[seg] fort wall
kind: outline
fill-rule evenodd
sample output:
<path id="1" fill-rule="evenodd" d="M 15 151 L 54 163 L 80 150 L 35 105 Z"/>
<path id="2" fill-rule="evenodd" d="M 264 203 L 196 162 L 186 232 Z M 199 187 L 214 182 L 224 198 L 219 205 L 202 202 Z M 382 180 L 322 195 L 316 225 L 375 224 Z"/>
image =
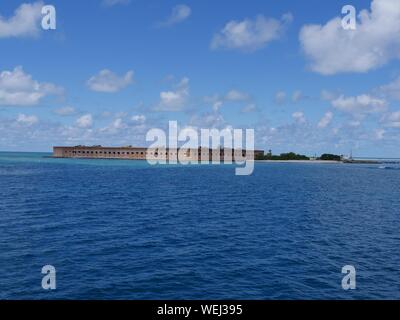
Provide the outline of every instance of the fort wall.
<path id="1" fill-rule="evenodd" d="M 247 160 L 254 160 L 254 157 L 260 154 L 264 155 L 264 151 L 260 150 L 216 149 L 201 148 L 195 149 L 172 149 L 160 148 L 128 147 L 114 147 L 92 146 L 76 146 L 72 147 L 53 147 L 53 157 L 58 158 L 77 158 L 100 159 L 115 159 L 138 160 L 166 160 L 177 159 L 179 152 L 180 156 L 179 159 L 186 161 L 234 161 L 234 159 Z"/>

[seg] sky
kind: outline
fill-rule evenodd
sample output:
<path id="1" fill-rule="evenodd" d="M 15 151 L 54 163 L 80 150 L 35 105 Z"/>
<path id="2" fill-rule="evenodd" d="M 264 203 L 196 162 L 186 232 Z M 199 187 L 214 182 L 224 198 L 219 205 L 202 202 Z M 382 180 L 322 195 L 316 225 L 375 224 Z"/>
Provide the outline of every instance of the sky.
<path id="1" fill-rule="evenodd" d="M 0 151 L 51 151 L 54 145 L 67 145 L 144 146 L 146 133 L 153 128 L 167 129 L 169 121 L 177 121 L 180 128 L 251 128 L 255 130 L 255 145 L 257 149 L 272 150 L 274 154 L 291 151 L 309 155 L 330 153 L 374 157 L 400 157 L 400 2 L 396 0 L 305 1 L 285 0 L 211 1 L 134 0 L 40 1 L 0 1 Z M 42 29 L 42 7 L 51 4 L 56 10 L 56 30 Z M 343 5 L 352 5 L 356 10 L 356 30 L 348 30 L 342 27 Z"/>

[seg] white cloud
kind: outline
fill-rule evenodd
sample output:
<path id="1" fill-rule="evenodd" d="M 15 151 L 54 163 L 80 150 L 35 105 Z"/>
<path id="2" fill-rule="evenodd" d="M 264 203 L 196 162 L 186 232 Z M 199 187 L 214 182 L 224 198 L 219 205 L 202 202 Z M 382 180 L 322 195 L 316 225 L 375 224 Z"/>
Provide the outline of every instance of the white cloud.
<path id="1" fill-rule="evenodd" d="M 350 113 L 354 115 L 362 115 L 374 113 L 379 113 L 385 111 L 387 107 L 387 102 L 383 99 L 376 98 L 372 96 L 367 94 L 362 95 L 350 97 L 346 97 L 342 95 L 334 100 L 331 101 L 332 106 L 337 109 L 344 112 Z"/>
<path id="2" fill-rule="evenodd" d="M 277 93 L 276 91 L 275 97 L 274 99 L 276 104 L 281 105 L 285 103 L 286 101 L 286 93 L 283 91 L 278 91 Z"/>
<path id="3" fill-rule="evenodd" d="M 241 109 L 241 112 L 244 113 L 250 113 L 256 111 L 257 109 L 256 105 L 253 103 L 251 103 L 247 105 Z"/>
<path id="4" fill-rule="evenodd" d="M 18 124 L 20 124 L 30 126 L 35 124 L 39 121 L 37 117 L 33 115 L 29 116 L 24 114 L 19 114 L 16 120 Z"/>
<path id="5" fill-rule="evenodd" d="M 304 113 L 302 112 L 294 112 L 292 115 L 292 117 L 297 123 L 302 124 L 306 123 L 306 119 Z"/>
<path id="6" fill-rule="evenodd" d="M 160 101 L 155 110 L 162 111 L 181 111 L 184 107 L 187 100 L 189 96 L 189 79 L 185 77 L 179 83 L 174 91 L 164 91 L 160 93 Z"/>
<path id="7" fill-rule="evenodd" d="M 400 38 L 398 35 L 400 32 L 400 3 L 396 0 L 373 0 L 371 4 L 371 11 L 363 10 L 358 14 L 357 30 L 344 30 L 341 24 L 341 18 L 337 17 L 329 21 L 324 25 L 307 25 L 302 28 L 299 36 L 302 47 L 306 55 L 310 61 L 310 66 L 313 71 L 323 74 L 328 75 L 345 72 L 366 72 L 381 66 L 393 59 L 400 58 Z"/>
<path id="8" fill-rule="evenodd" d="M 275 94 L 274 100 L 276 104 L 281 105 L 285 104 L 290 98 L 289 98 L 287 93 L 284 91 L 277 91 Z M 294 103 L 297 103 L 309 97 L 305 96 L 301 90 L 297 90 L 295 91 L 294 91 L 291 97 L 291 101 Z"/>
<path id="9" fill-rule="evenodd" d="M 220 111 L 219 110 L 223 105 L 223 101 L 217 100 L 219 101 L 215 101 L 213 104 L 213 110 L 216 112 Z"/>
<path id="10" fill-rule="evenodd" d="M 220 109 L 226 102 L 239 103 L 249 102 L 251 99 L 250 95 L 244 92 L 234 89 L 232 89 L 225 94 L 223 95 L 217 95 L 209 96 L 204 99 L 206 103 L 212 103 L 212 107 L 215 112 L 218 112 Z"/>
<path id="11" fill-rule="evenodd" d="M 226 49 L 236 49 L 244 51 L 253 51 L 265 47 L 268 43 L 281 37 L 287 26 L 293 19 L 292 15 L 289 13 L 282 16 L 280 20 L 272 18 L 267 18 L 262 15 L 257 16 L 254 20 L 248 19 L 241 21 L 231 21 L 227 23 L 223 29 L 214 35 L 211 44 L 211 49 L 217 49 L 221 48 Z"/>
<path id="12" fill-rule="evenodd" d="M 195 116 L 194 114 L 190 120 L 189 124 L 200 128 L 216 128 L 221 129 L 227 126 L 227 124 L 224 118 L 220 113 L 216 112 L 208 113 L 210 112 L 206 112 L 204 113 L 196 115 Z"/>
<path id="13" fill-rule="evenodd" d="M 337 93 L 326 90 L 322 90 L 320 96 L 321 100 L 327 101 L 331 101 L 335 99 L 339 96 Z"/>
<path id="14" fill-rule="evenodd" d="M 121 118 L 114 119 L 107 127 L 100 129 L 100 131 L 105 132 L 109 134 L 114 134 L 118 133 L 121 129 L 123 129 L 127 127 L 126 125 Z"/>
<path id="15" fill-rule="evenodd" d="M 319 122 L 318 125 L 319 128 L 324 128 L 328 126 L 331 122 L 333 118 L 333 113 L 331 112 L 327 112 L 322 118 Z"/>
<path id="16" fill-rule="evenodd" d="M 359 127 L 361 126 L 361 122 L 358 120 L 352 120 L 347 124 L 351 127 Z"/>
<path id="17" fill-rule="evenodd" d="M 135 122 L 142 123 L 144 123 L 146 120 L 146 116 L 144 115 L 135 115 L 133 116 L 132 116 L 131 120 Z"/>
<path id="18" fill-rule="evenodd" d="M 384 139 L 384 136 L 386 132 L 386 130 L 382 129 L 377 129 L 373 132 L 375 132 L 375 136 L 376 140 L 380 140 Z"/>
<path id="19" fill-rule="evenodd" d="M 231 90 L 226 94 L 225 99 L 225 100 L 230 101 L 245 101 L 249 99 L 249 97 L 247 93 L 241 92 L 237 90 Z"/>
<path id="20" fill-rule="evenodd" d="M 23 4 L 18 7 L 15 11 L 13 16 L 7 19 L 3 18 L 0 14 L 0 38 L 17 37 L 33 37 L 38 35 L 40 31 L 41 10 L 43 6 L 43 2 L 38 2 L 31 4 Z"/>
<path id="21" fill-rule="evenodd" d="M 125 5 L 130 3 L 130 0 L 103 0 L 102 3 L 103 6 L 110 7 L 117 5 L 121 5 L 119 4 Z"/>
<path id="22" fill-rule="evenodd" d="M 294 92 L 292 96 L 292 100 L 295 104 L 296 103 L 305 98 L 305 97 L 301 90 L 298 90 Z"/>
<path id="23" fill-rule="evenodd" d="M 400 128 L 400 111 L 396 111 L 389 114 L 384 115 L 382 119 L 382 121 L 385 125 L 386 127 L 399 128 Z"/>
<path id="24" fill-rule="evenodd" d="M 88 128 L 92 126 L 93 122 L 93 118 L 91 114 L 87 114 L 82 116 L 76 120 L 76 125 L 81 128 Z"/>
<path id="25" fill-rule="evenodd" d="M 160 23 L 160 26 L 169 26 L 182 22 L 188 18 L 191 14 L 191 8 L 185 4 L 181 4 L 174 7 L 173 8 L 171 14 L 165 22 Z"/>
<path id="26" fill-rule="evenodd" d="M 12 71 L 2 71 L 0 74 L 0 105 L 21 106 L 26 106 L 37 105 L 41 99 L 49 95 L 57 95 L 63 93 L 63 89 L 50 83 L 40 83 L 37 81 L 32 79 L 31 75 L 25 73 L 22 67 L 18 66 Z"/>
<path id="27" fill-rule="evenodd" d="M 75 114 L 76 111 L 75 108 L 74 108 L 70 106 L 65 106 L 67 107 L 58 108 L 60 109 L 55 110 L 55 114 L 56 113 L 59 115 L 63 116 L 67 116 Z"/>
<path id="28" fill-rule="evenodd" d="M 396 100 L 400 100 L 400 77 L 398 77 L 398 78 L 391 82 L 391 83 L 381 86 L 378 90 L 379 93 L 384 95 L 386 97 Z"/>
<path id="29" fill-rule="evenodd" d="M 114 93 L 119 91 L 126 87 L 133 82 L 133 78 L 134 72 L 130 70 L 124 76 L 119 76 L 111 71 L 106 69 L 100 71 L 97 75 L 91 77 L 87 82 L 88 87 L 93 91 L 110 93 Z"/>

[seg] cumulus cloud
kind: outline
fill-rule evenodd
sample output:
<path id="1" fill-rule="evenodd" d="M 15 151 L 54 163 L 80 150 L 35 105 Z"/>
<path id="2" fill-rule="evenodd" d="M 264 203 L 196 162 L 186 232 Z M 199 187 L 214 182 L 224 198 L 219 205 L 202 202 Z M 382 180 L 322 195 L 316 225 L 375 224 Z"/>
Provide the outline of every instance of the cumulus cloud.
<path id="1" fill-rule="evenodd" d="M 146 116 L 141 114 L 140 115 L 136 115 L 132 116 L 131 120 L 138 123 L 144 123 L 146 120 Z"/>
<path id="2" fill-rule="evenodd" d="M 227 23 L 223 29 L 214 35 L 211 44 L 211 49 L 235 49 L 243 51 L 253 51 L 265 47 L 268 43 L 281 37 L 287 26 L 292 20 L 293 18 L 291 14 L 287 12 L 280 20 L 272 18 L 267 18 L 262 15 L 257 16 L 254 20 L 248 19 L 241 21 L 236 21 L 234 20 Z"/>
<path id="3" fill-rule="evenodd" d="M 133 82 L 133 78 L 134 72 L 130 70 L 124 76 L 120 76 L 107 69 L 105 69 L 100 71 L 97 75 L 92 76 L 87 82 L 88 87 L 92 90 L 97 92 L 114 93 L 119 91 L 123 89 Z"/>
<path id="4" fill-rule="evenodd" d="M 346 97 L 342 95 L 335 99 L 331 101 L 332 106 L 337 109 L 344 112 L 350 113 L 354 115 L 359 115 L 359 116 L 367 114 L 384 112 L 387 107 L 387 102 L 383 99 L 377 98 L 367 94 L 363 94 L 358 96 Z"/>
<path id="5" fill-rule="evenodd" d="M 37 123 L 38 123 L 39 120 L 36 116 L 32 115 L 29 116 L 24 114 L 19 114 L 16 120 L 17 123 L 20 124 L 28 126 L 31 126 Z"/>
<path id="6" fill-rule="evenodd" d="M 0 38 L 19 37 L 34 37 L 38 35 L 40 31 L 40 21 L 42 16 L 41 11 L 43 6 L 43 2 L 37 2 L 32 4 L 23 4 L 18 7 L 15 11 L 13 16 L 7 19 L 0 15 Z"/>
<path id="7" fill-rule="evenodd" d="M 102 3 L 103 6 L 107 7 L 111 7 L 117 5 L 125 5 L 130 3 L 130 0 L 103 0 Z"/>
<path id="8" fill-rule="evenodd" d="M 189 95 L 189 79 L 185 77 L 179 83 L 176 87 L 176 90 L 166 91 L 160 92 L 160 101 L 158 105 L 155 109 L 159 111 L 181 111 L 184 107 L 188 99 Z"/>
<path id="9" fill-rule="evenodd" d="M 217 129 L 221 129 L 227 126 L 227 123 L 222 115 L 218 112 L 205 112 L 200 114 L 194 115 L 192 116 L 189 123 L 190 126 L 194 126 L 200 128 L 207 128 L 211 129 L 213 128 Z"/>
<path id="10" fill-rule="evenodd" d="M 357 120 L 352 120 L 348 122 L 348 126 L 356 128 L 354 127 L 360 127 L 361 125 L 361 121 Z"/>
<path id="11" fill-rule="evenodd" d="M 223 95 L 218 95 L 209 96 L 204 99 L 206 103 L 212 103 L 213 109 L 215 111 L 219 111 L 219 110 L 224 104 L 224 103 L 228 102 L 239 103 L 248 102 L 252 99 L 248 93 L 234 89 L 230 90 L 225 94 Z"/>
<path id="12" fill-rule="evenodd" d="M 41 151 L 50 150 L 53 145 L 117 145 L 121 146 L 128 145 L 144 146 L 147 144 L 145 138 L 149 129 L 156 127 L 161 127 L 165 122 L 160 123 L 158 118 L 150 119 L 147 125 L 130 121 L 130 117 L 126 118 L 119 117 L 123 112 L 115 112 L 115 118 L 111 119 L 107 126 L 109 130 L 99 126 L 93 121 L 92 126 L 88 126 L 88 121 L 80 121 L 83 126 L 78 126 L 76 119 L 72 119 L 70 124 L 61 123 L 55 119 L 48 118 L 35 120 L 29 115 L 7 118 L 6 115 L 0 112 L 0 143 L 5 149 L 27 151 Z M 92 113 L 93 119 L 95 118 Z"/>
<path id="13" fill-rule="evenodd" d="M 35 80 L 33 80 L 31 75 L 25 73 L 22 67 L 18 66 L 11 71 L 2 71 L 0 74 L 0 105 L 19 106 L 29 106 L 36 105 L 45 97 L 51 95 L 58 95 L 64 93 L 62 88 L 50 83 L 41 83 Z"/>
<path id="14" fill-rule="evenodd" d="M 398 78 L 389 83 L 385 85 L 382 85 L 377 91 L 384 96 L 388 98 L 396 100 L 400 100 L 400 77 L 398 77 Z"/>
<path id="15" fill-rule="evenodd" d="M 256 111 L 257 109 L 256 105 L 253 103 L 249 103 L 251 104 L 248 104 L 241 109 L 241 113 L 250 113 Z"/>
<path id="16" fill-rule="evenodd" d="M 286 93 L 283 91 L 279 91 L 277 92 L 276 93 L 274 99 L 275 103 L 279 105 L 283 105 L 286 101 Z"/>
<path id="17" fill-rule="evenodd" d="M 118 133 L 121 129 L 123 129 L 127 127 L 128 126 L 124 123 L 122 118 L 116 118 L 118 119 L 114 119 L 109 125 L 105 127 L 100 129 L 100 131 L 105 132 L 109 134 L 114 134 Z"/>
<path id="18" fill-rule="evenodd" d="M 384 139 L 384 134 L 385 136 L 386 130 L 384 129 L 377 129 L 373 132 L 375 133 L 375 138 L 376 140 L 380 140 Z"/>
<path id="19" fill-rule="evenodd" d="M 247 93 L 241 92 L 237 90 L 230 90 L 225 96 L 225 100 L 230 101 L 245 101 L 249 99 L 249 97 Z"/>
<path id="20" fill-rule="evenodd" d="M 286 103 L 287 101 L 291 100 L 291 102 L 296 103 L 308 98 L 301 90 L 297 90 L 295 91 L 294 91 L 290 99 L 290 96 L 284 91 L 277 91 L 275 94 L 274 100 L 277 105 L 282 105 Z"/>
<path id="21" fill-rule="evenodd" d="M 320 96 L 321 100 L 327 101 L 331 101 L 335 99 L 340 95 L 336 93 L 326 90 L 322 90 Z"/>
<path id="22" fill-rule="evenodd" d="M 92 126 L 93 124 L 93 118 L 91 114 L 87 114 L 82 116 L 76 120 L 76 125 L 80 128 L 88 128 Z"/>
<path id="23" fill-rule="evenodd" d="M 400 39 L 398 35 L 400 32 L 400 3 L 396 0 L 372 0 L 370 11 L 366 10 L 362 10 L 358 16 L 357 30 L 344 30 L 342 26 L 340 16 L 329 21 L 324 25 L 307 25 L 302 27 L 299 37 L 304 52 L 309 59 L 311 69 L 316 72 L 321 74 L 328 75 L 345 72 L 366 72 L 381 66 L 393 59 L 400 58 Z"/>
<path id="24" fill-rule="evenodd" d="M 188 18 L 191 14 L 191 8 L 188 6 L 184 4 L 174 6 L 170 15 L 166 20 L 166 21 L 160 23 L 160 26 L 171 26 L 178 23 L 182 22 Z"/>
<path id="25" fill-rule="evenodd" d="M 218 100 L 214 102 L 213 103 L 212 107 L 215 112 L 218 112 L 222 106 L 223 106 L 224 102 L 220 100 Z"/>
<path id="26" fill-rule="evenodd" d="M 331 112 L 327 112 L 322 118 L 319 122 L 318 124 L 318 128 L 324 128 L 328 126 L 331 122 L 333 118 L 333 113 Z"/>
<path id="27" fill-rule="evenodd" d="M 382 117 L 382 121 L 386 127 L 399 128 L 400 128 L 400 111 L 396 111 L 385 115 Z"/>
<path id="28" fill-rule="evenodd" d="M 74 108 L 70 106 L 66 106 L 55 110 L 55 113 L 61 116 L 67 116 L 75 114 L 76 112 L 75 108 Z"/>
<path id="29" fill-rule="evenodd" d="M 297 123 L 302 124 L 306 123 L 306 119 L 304 113 L 302 112 L 294 112 L 292 115 L 292 117 Z"/>
<path id="30" fill-rule="evenodd" d="M 292 96 L 292 100 L 295 104 L 296 103 L 306 98 L 302 91 L 301 90 L 296 90 L 293 94 Z"/>

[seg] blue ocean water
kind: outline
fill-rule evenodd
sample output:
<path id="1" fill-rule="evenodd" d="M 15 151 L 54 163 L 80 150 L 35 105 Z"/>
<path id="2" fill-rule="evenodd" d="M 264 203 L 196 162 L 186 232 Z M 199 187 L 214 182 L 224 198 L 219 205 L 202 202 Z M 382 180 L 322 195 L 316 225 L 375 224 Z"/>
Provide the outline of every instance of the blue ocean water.
<path id="1" fill-rule="evenodd" d="M 144 162 L 113 160 L 81 160 L 44 158 L 45 154 L 23 153 L 0 153 L 0 299 L 356 299 L 400 299 L 400 168 L 395 166 L 361 165 L 257 163 L 253 176 L 234 176 L 234 166 L 173 166 L 151 167 Z M 57 290 L 47 292 L 41 288 L 41 267 L 51 264 L 57 269 Z M 341 268 L 346 265 L 354 265 L 357 271 L 357 290 L 345 291 L 341 288 Z"/>

